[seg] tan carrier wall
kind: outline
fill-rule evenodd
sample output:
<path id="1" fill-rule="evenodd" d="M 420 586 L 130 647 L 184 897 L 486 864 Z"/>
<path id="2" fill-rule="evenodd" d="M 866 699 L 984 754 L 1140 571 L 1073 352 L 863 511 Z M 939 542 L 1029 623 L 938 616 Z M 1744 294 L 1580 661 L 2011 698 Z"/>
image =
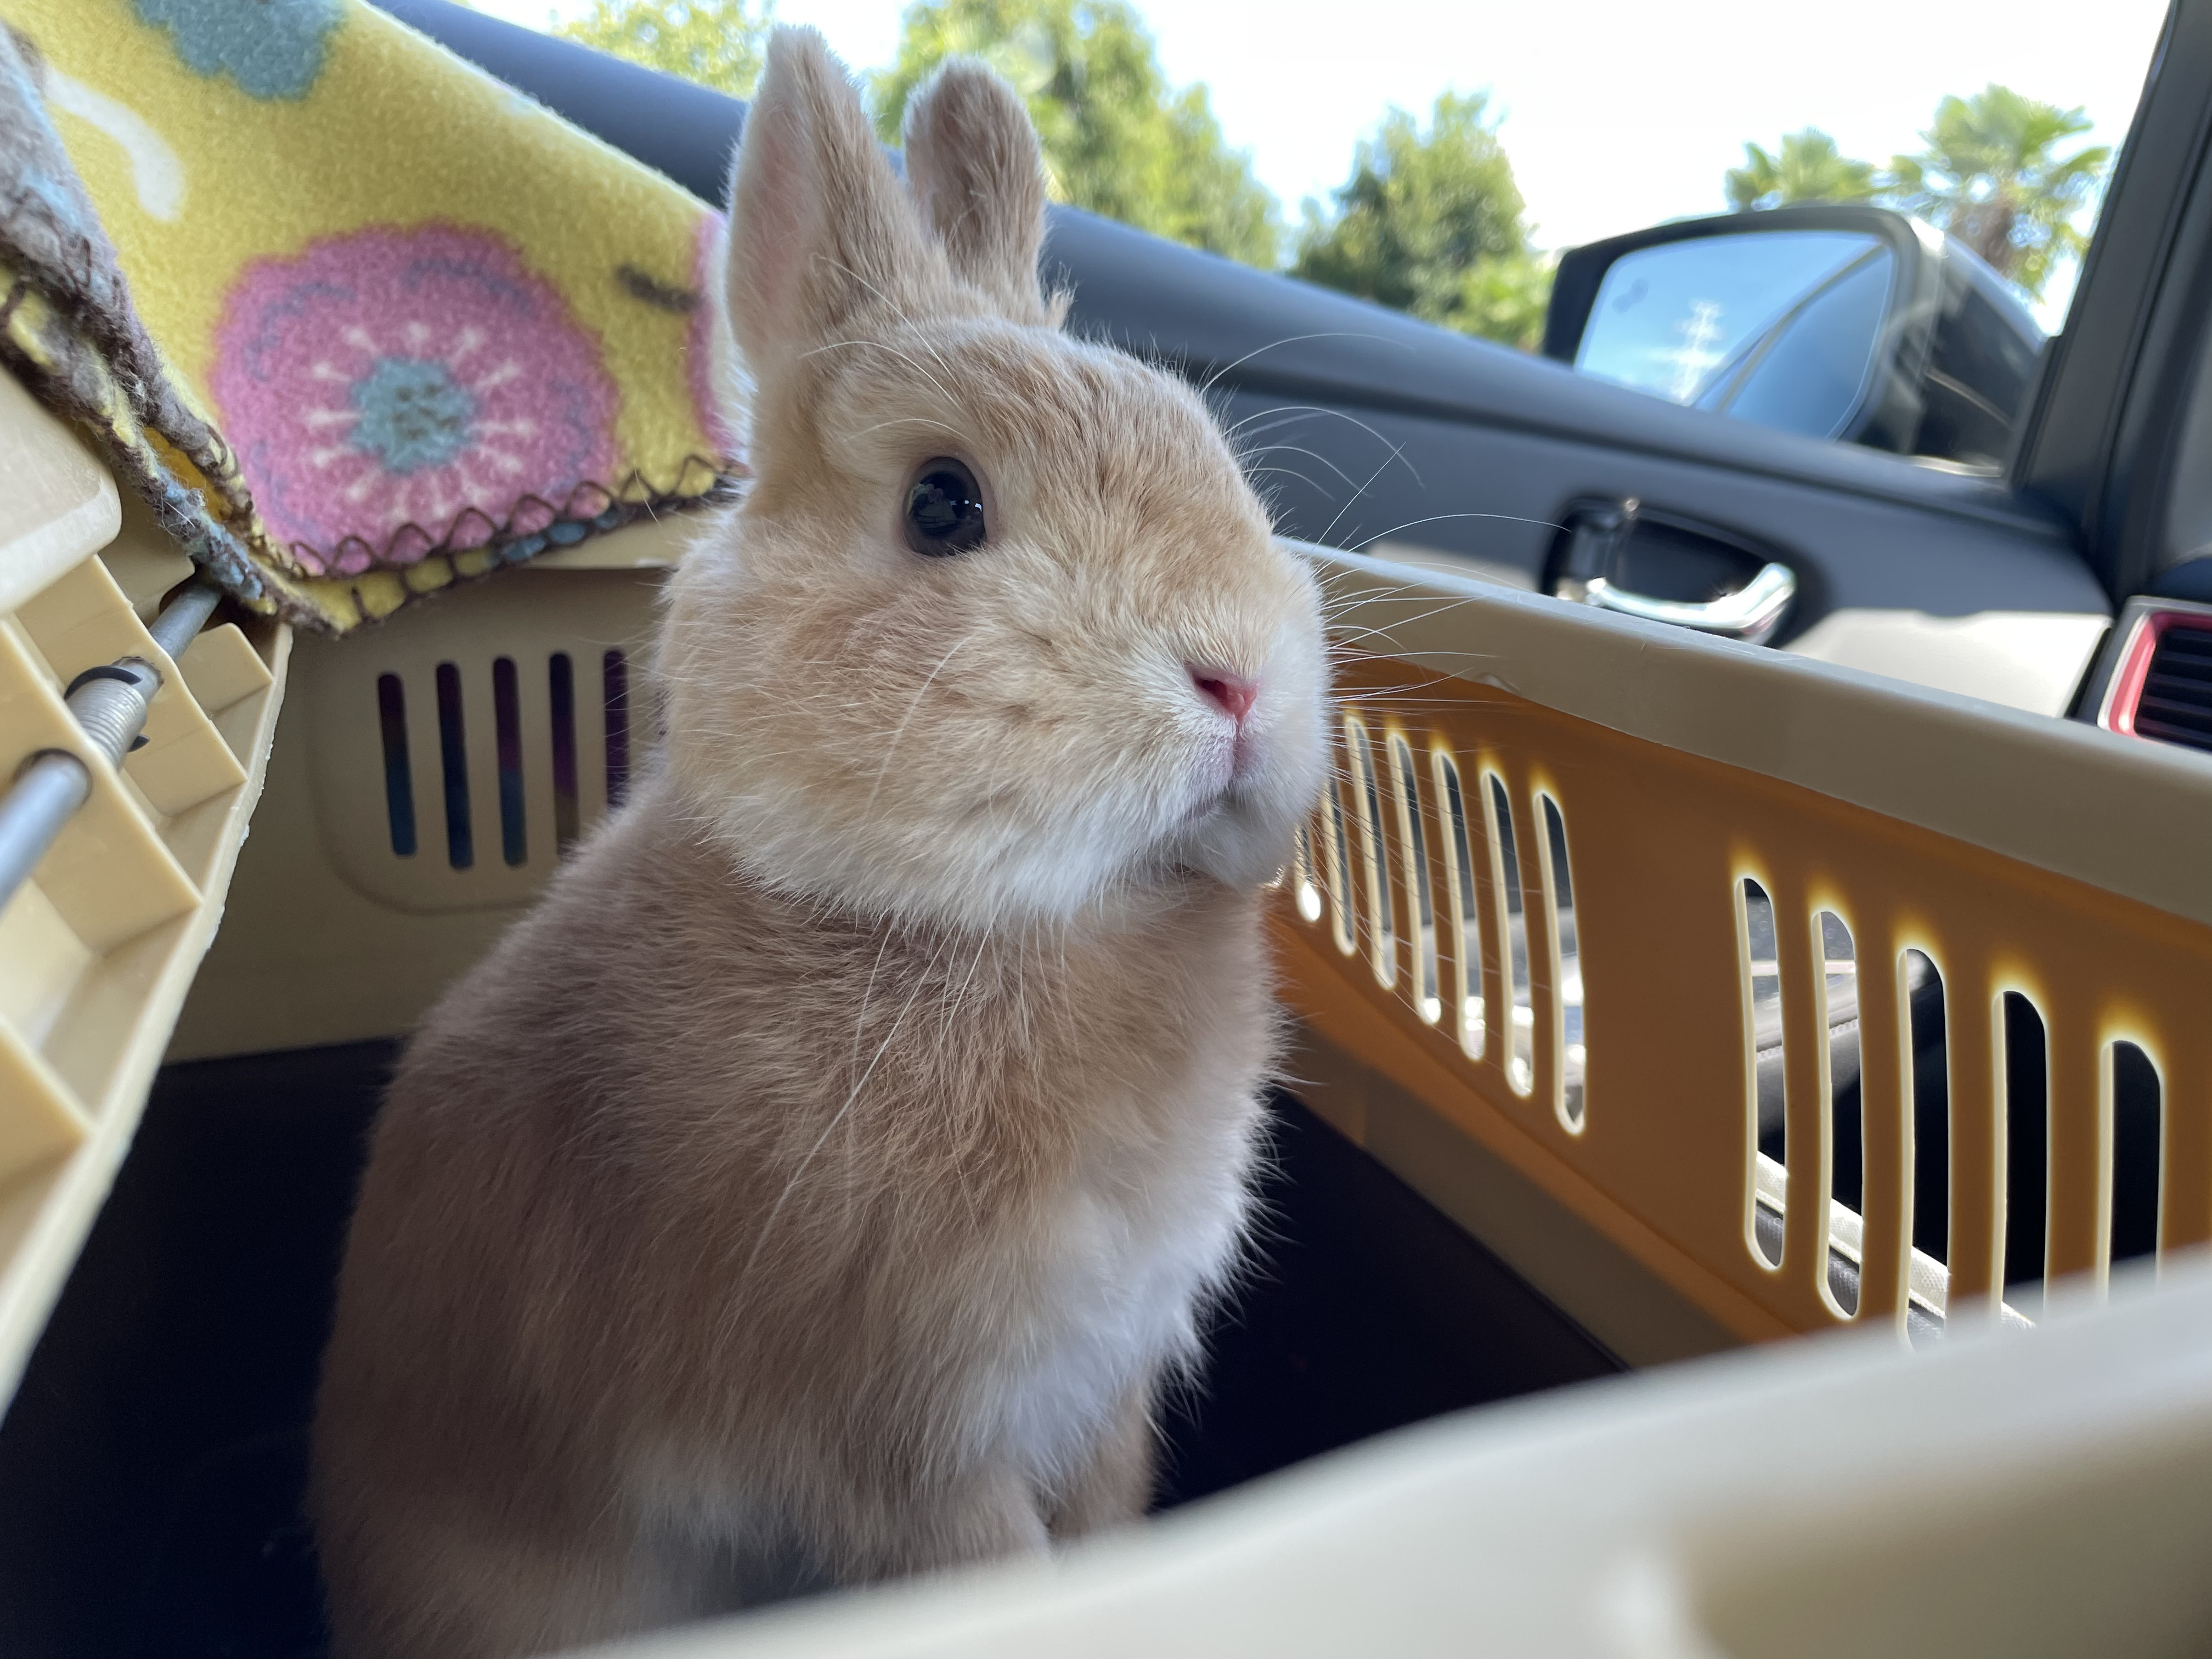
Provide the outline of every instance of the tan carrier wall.
<path id="1" fill-rule="evenodd" d="M 1328 559 L 1342 636 L 1359 647 L 1341 671 L 1337 785 L 1303 840 L 1279 927 L 1293 1005 L 1348 1080 L 1309 1090 L 1319 1109 L 1602 1328 L 1620 1300 L 1545 1258 L 1557 1229 L 1516 1246 L 1481 1223 L 1486 1194 L 1436 1143 L 1441 1124 L 1502 1162 L 1739 1340 L 1859 1322 L 1904 1327 L 1909 1304 L 1954 1316 L 1997 1312 L 2004 1256 L 2007 1139 L 2001 999 L 2025 994 L 2044 1020 L 2049 1057 L 2045 1271 L 2098 1294 L 2111 1261 L 2113 1044 L 2136 1044 L 2158 1070 L 2161 1102 L 2160 1253 L 2212 1239 L 2212 765 L 2197 755 L 1423 574 Z M 1940 971 L 1948 1030 L 1949 1268 L 1911 1250 L 1913 1141 L 1903 963 L 1923 951 Z M 1865 1163 L 1863 1215 L 1830 1201 L 1830 1091 L 1822 911 L 1848 927 L 1857 985 Z M 1786 1172 L 1756 1151 L 1745 878 L 1771 898 L 1777 926 L 1790 1154 Z M 1514 901 L 1525 918 L 1526 988 L 1510 984 Z"/>
<path id="2" fill-rule="evenodd" d="M 341 639 L 302 638 L 252 843 L 225 926 L 177 1030 L 172 1060 L 348 1042 L 402 1034 L 520 914 L 557 866 L 561 848 L 598 822 L 613 790 L 654 740 L 646 672 L 660 578 L 696 522 L 679 517 L 625 530 L 405 610 L 378 626 Z M 402 777 L 412 842 L 393 836 L 392 769 Z M 566 665 L 567 726 L 556 729 L 556 659 Z M 465 851 L 457 846 L 455 813 L 467 820 Z"/>
<path id="3" fill-rule="evenodd" d="M 1284 899 L 1280 942 L 1301 1032 L 1293 1078 L 1317 1109 L 1477 1235 L 1626 1358 L 1649 1362 L 1796 1331 L 1995 1307 L 2006 1156 L 1990 1009 L 2007 989 L 2026 994 L 2046 1021 L 2052 1062 L 2050 1268 L 2096 1282 L 2108 1252 L 2110 1043 L 2136 1042 L 2159 1068 L 2166 1106 L 2164 1237 L 2170 1248 L 2207 1236 L 2212 1066 L 2191 1012 L 2207 984 L 2212 873 L 2197 851 L 2212 813 L 2212 767 L 2199 757 L 1794 658 L 1312 549 L 1331 593 L 1352 748 Z M 608 793 L 607 653 L 625 663 L 624 737 L 632 765 L 652 738 L 643 683 L 658 577 L 693 528 L 679 519 L 442 597 L 353 639 L 305 641 L 246 874 L 172 1052 L 181 1058 L 399 1033 L 525 904 Z M 1828 1126 L 1816 911 L 1849 927 L 1861 987 L 1867 1217 L 1825 1201 L 1826 1154 L 1763 1160 L 1752 1141 L 1745 944 L 1737 884 L 1751 876 L 1778 907 L 1791 1147 L 1819 1149 Z M 1909 1250 L 1911 1170 L 1898 961 L 1910 948 L 1937 964 L 1949 1013 L 1953 1129 L 1951 1267 Z M 1580 1119 L 1572 1113 L 1548 811 L 1559 816 L 1577 925 L 1587 1066 Z M 1507 888 L 1493 779 L 1513 827 L 1529 959 L 1523 1024 L 1513 1024 L 1498 905 Z M 391 684 L 399 689 L 415 850 L 395 849 L 387 778 Z M 450 847 L 448 753 L 471 830 L 465 866 Z M 1462 971 L 1483 1009 L 1479 1044 L 1454 1028 Z M 557 733 L 550 673 L 556 656 L 569 663 L 568 737 Z M 1469 897 L 1481 950 L 1458 942 Z"/>

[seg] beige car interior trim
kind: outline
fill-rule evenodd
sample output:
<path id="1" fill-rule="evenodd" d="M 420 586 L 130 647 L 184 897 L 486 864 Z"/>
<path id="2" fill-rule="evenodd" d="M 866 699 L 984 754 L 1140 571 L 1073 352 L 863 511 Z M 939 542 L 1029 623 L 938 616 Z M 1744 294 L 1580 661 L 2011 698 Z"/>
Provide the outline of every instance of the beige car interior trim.
<path id="1" fill-rule="evenodd" d="M 1993 611 L 1952 618 L 1901 610 L 1850 608 L 1832 611 L 1781 648 L 1795 654 L 2049 716 L 2063 716 L 2112 623 L 2102 613 L 2033 613 Z"/>
<path id="2" fill-rule="evenodd" d="M 2041 714 L 2063 715 L 2112 622 L 2103 612 L 2053 613 L 1990 611 L 1955 617 L 1900 609 L 1849 607 L 1831 611 L 1778 649 L 1788 653 Z M 1361 550 L 1366 557 L 1443 577 L 1449 582 L 1470 580 L 1523 592 L 1537 592 L 1537 584 L 1524 568 L 1473 555 L 1442 550 L 1394 538 L 1376 540 Z"/>

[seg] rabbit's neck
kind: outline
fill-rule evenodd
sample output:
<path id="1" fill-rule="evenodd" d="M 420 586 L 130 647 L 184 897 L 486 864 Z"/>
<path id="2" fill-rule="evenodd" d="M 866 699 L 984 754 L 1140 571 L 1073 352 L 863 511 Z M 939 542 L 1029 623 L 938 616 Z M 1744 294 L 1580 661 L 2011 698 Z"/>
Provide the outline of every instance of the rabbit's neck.
<path id="1" fill-rule="evenodd" d="M 717 844 L 641 800 L 596 862 L 617 888 L 596 908 L 623 919 L 622 953 L 637 960 L 630 979 L 651 1013 L 647 1030 L 623 1039 L 658 1053 L 662 1020 L 729 1030 L 732 1048 L 778 1060 L 773 1091 L 812 1097 L 812 1110 L 847 1111 L 846 1122 L 880 1120 L 959 1159 L 981 1139 L 1024 1140 L 1023 1167 L 1059 1164 L 1090 1139 L 1157 1139 L 1177 1121 L 1239 1115 L 1273 1053 L 1273 984 L 1260 929 L 1261 898 L 1195 874 L 1120 895 L 1062 921 L 981 931 L 894 917 L 866 917 L 766 887 L 745 875 Z M 764 1044 L 764 1021 L 780 1035 Z"/>

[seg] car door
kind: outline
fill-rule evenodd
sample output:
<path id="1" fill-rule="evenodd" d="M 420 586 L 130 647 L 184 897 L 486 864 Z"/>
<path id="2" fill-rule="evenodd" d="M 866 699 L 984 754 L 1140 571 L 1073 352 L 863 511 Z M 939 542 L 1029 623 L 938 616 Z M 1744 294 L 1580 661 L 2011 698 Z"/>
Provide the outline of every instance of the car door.
<path id="1" fill-rule="evenodd" d="M 1977 477 L 1687 409 L 1348 297 L 1180 246 L 1070 209 L 1056 209 L 1045 253 L 1048 275 L 1073 289 L 1073 326 L 1173 367 L 1206 389 L 1287 535 L 1529 589 L 1548 588 L 1569 556 L 1576 532 L 1633 503 L 1637 585 L 1658 599 L 1700 594 L 1779 565 L 1795 591 L 1765 639 L 1781 648 L 2053 714 L 2066 710 L 2112 615 L 2112 593 L 2086 559 L 2080 514 L 2014 477 Z M 383 0 L 387 9 L 710 201 L 719 199 L 744 110 L 735 100 L 435 0 Z M 2112 282 L 2083 287 L 2082 304 L 2122 309 L 2130 301 Z"/>
<path id="2" fill-rule="evenodd" d="M 1063 215 L 1047 249 L 1075 279 L 1077 323 L 1175 363 L 1212 392 L 1287 534 L 1531 589 L 1548 588 L 1581 530 L 1630 502 L 1643 523 L 1630 556 L 1640 590 L 1679 603 L 1710 589 L 1716 572 L 1780 564 L 1794 579 L 1794 603 L 1768 638 L 1780 647 L 2055 715 L 2065 709 L 2111 613 L 2063 517 L 2005 481 L 1922 465 L 1901 457 L 1753 426 L 1577 374 L 1564 365 L 1445 332 L 1393 313 L 1164 245 L 1095 219 Z"/>

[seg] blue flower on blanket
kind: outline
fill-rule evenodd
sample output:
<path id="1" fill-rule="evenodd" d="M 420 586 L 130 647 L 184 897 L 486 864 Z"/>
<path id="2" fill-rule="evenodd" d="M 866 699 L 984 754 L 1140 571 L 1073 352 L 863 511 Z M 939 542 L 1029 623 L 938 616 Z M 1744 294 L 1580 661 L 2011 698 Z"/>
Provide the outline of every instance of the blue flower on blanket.
<path id="1" fill-rule="evenodd" d="M 448 465 L 460 456 L 473 442 L 478 401 L 450 366 L 439 359 L 386 355 L 376 359 L 367 373 L 349 388 L 348 401 L 356 416 L 349 438 L 354 447 L 374 454 L 388 471 L 403 474 Z"/>
<path id="2" fill-rule="evenodd" d="M 171 30 L 177 54 L 195 73 L 210 77 L 228 73 L 245 93 L 258 100 L 299 100 L 306 95 L 323 69 L 328 38 L 343 17 L 343 0 L 131 0 L 142 22 Z"/>

